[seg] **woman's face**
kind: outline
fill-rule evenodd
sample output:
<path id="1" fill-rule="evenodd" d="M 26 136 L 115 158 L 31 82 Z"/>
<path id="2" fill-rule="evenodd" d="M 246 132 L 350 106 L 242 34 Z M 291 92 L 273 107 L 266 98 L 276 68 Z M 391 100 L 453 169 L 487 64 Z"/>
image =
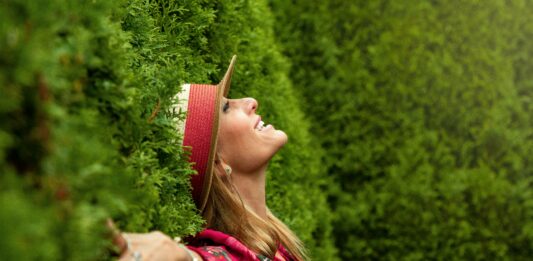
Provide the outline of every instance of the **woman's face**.
<path id="1" fill-rule="evenodd" d="M 234 171 L 252 172 L 265 166 L 272 157 L 287 141 L 287 136 L 283 131 L 277 130 L 270 124 L 264 123 L 260 116 L 255 113 L 258 107 L 258 103 L 254 98 L 231 99 L 222 98 L 222 111 L 220 120 L 218 144 L 217 150 L 222 160 L 231 166 Z"/>

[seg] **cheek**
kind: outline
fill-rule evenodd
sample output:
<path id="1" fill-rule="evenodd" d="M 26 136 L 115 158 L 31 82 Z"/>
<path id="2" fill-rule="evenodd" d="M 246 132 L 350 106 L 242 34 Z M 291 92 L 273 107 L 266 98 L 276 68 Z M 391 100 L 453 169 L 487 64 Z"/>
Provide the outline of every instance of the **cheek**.
<path id="1" fill-rule="evenodd" d="M 242 144 L 250 134 L 251 131 L 249 126 L 246 122 L 242 120 L 228 119 L 222 119 L 220 123 L 219 130 L 219 138 L 218 145 L 219 143 L 219 148 L 227 151 L 231 153 L 234 153 L 234 150 L 238 150 L 243 144 Z M 229 151 L 228 150 L 233 150 Z"/>
<path id="2" fill-rule="evenodd" d="M 243 135 L 245 135 L 250 132 L 250 128 L 248 125 L 248 123 L 241 119 L 236 118 L 238 119 L 225 119 L 221 120 L 219 128 L 219 133 L 222 139 L 223 138 L 234 138 L 239 137 Z"/>

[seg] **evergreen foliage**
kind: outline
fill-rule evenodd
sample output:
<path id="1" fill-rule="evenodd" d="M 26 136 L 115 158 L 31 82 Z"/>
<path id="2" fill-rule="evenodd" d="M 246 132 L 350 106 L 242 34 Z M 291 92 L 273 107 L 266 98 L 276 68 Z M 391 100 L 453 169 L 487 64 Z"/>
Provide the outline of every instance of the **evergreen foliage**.
<path id="1" fill-rule="evenodd" d="M 271 1 L 278 41 L 282 44 L 284 54 L 292 61 L 291 78 L 307 105 L 305 110 L 310 119 L 315 136 L 325 150 L 323 160 L 335 183 L 330 187 L 332 207 L 336 215 L 334 234 L 342 260 L 526 260 L 533 255 L 533 222 L 532 165 L 529 159 L 532 151 L 531 90 L 533 79 L 533 46 L 527 42 L 533 34 L 531 14 L 533 6 L 529 1 L 335 1 Z"/>
<path id="2" fill-rule="evenodd" d="M 108 259 L 111 246 L 103 220 L 111 216 L 122 230 L 141 232 L 160 230 L 172 236 L 194 235 L 203 225 L 190 196 L 189 176 L 194 174 L 180 145 L 181 135 L 175 131 L 175 124 L 185 116 L 169 110 L 182 83 L 217 83 L 222 76 L 232 54 L 238 54 L 238 62 L 232 82 L 231 97 L 257 97 L 262 118 L 289 133 L 289 142 L 273 160 L 269 169 L 268 206 L 302 238 L 314 260 L 526 260 L 533 255 L 533 166 L 528 157 L 533 154 L 533 105 L 533 47 L 529 42 L 533 35 L 533 4 L 528 1 L 386 1 L 328 1 L 136 0 L 45 0 L 37 1 L 5 0 L 0 7 L 0 260 L 85 260 Z"/>
<path id="3" fill-rule="evenodd" d="M 181 134 L 175 132 L 175 121 L 184 118 L 169 109 L 174 95 L 185 82 L 219 82 L 232 54 L 239 54 L 239 59 L 232 86 L 232 97 L 257 96 L 265 119 L 288 132 L 290 143 L 274 160 L 270 169 L 268 200 L 272 210 L 292 228 L 307 244 L 313 257 L 321 259 L 334 254 L 331 238 L 331 216 L 325 200 L 323 169 L 319 165 L 320 146 L 312 143 L 309 128 L 287 75 L 289 69 L 274 42 L 270 12 L 265 1 L 122 1 L 47 0 L 41 1 L 7 0 L 0 8 L 0 172 L 0 234 L 0 260 L 89 260 L 109 258 L 109 246 L 103 220 L 111 216 L 123 230 L 139 232 L 160 230 L 172 236 L 194 234 L 202 228 L 201 216 L 197 215 L 189 193 L 189 175 L 194 174 L 180 145 Z"/>

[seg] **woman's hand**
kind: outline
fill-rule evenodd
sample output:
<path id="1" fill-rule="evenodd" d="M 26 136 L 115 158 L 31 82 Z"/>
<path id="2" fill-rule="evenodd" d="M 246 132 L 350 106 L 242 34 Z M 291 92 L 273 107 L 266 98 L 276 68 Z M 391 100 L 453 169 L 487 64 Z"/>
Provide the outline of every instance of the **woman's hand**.
<path id="1" fill-rule="evenodd" d="M 191 261 L 202 260 L 200 256 L 194 252 L 189 250 L 182 244 L 180 244 L 161 232 L 157 231 L 146 233 L 120 233 L 111 219 L 107 219 L 107 225 L 111 232 L 113 237 L 113 242 L 118 248 L 120 252 L 120 256 L 119 260 L 124 261 L 126 260 L 131 261 L 151 260 L 164 261 L 168 260 L 175 261 Z"/>
<path id="2" fill-rule="evenodd" d="M 193 260 L 192 258 L 184 247 L 182 247 L 168 236 L 158 231 L 140 234 L 132 233 L 122 233 L 122 236 L 126 242 L 125 250 L 121 255 L 119 260 L 123 261 L 140 260 L 157 260 L 188 261 Z"/>

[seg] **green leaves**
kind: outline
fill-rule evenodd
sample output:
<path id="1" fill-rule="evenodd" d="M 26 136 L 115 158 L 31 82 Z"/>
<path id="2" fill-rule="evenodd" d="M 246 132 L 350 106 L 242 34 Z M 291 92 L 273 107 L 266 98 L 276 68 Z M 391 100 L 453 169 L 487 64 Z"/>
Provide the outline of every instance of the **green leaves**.
<path id="1" fill-rule="evenodd" d="M 0 193 L 2 230 L 2 259 L 32 259 L 89 260 L 109 258 L 110 243 L 105 230 L 105 219 L 111 216 L 121 229 L 134 232 L 160 230 L 172 236 L 192 235 L 202 229 L 203 223 L 195 208 L 190 196 L 189 176 L 193 174 L 186 152 L 181 147 L 182 134 L 175 131 L 175 121 L 184 118 L 169 111 L 182 83 L 218 83 L 231 57 L 235 53 L 239 56 L 232 86 L 232 97 L 253 96 L 259 100 L 261 115 L 288 133 L 292 142 L 273 160 L 269 175 L 269 205 L 306 243 L 317 260 L 335 254 L 331 239 L 331 216 L 323 189 L 327 181 L 320 163 L 321 149 L 312 140 L 300 103 L 288 77 L 288 61 L 282 57 L 274 39 L 273 22 L 268 6 L 262 1 L 71 1 L 53 0 L 34 2 L 11 0 L 0 8 L 0 73 L 0 172 Z"/>
<path id="2" fill-rule="evenodd" d="M 532 65 L 523 58 L 531 53 L 530 45 L 523 45 L 524 37 L 531 36 L 530 20 L 520 14 L 530 12 L 533 7 L 523 2 L 505 3 L 501 1 L 424 1 L 415 3 L 404 1 L 323 1 L 319 4 L 302 1 L 270 1 L 276 18 L 275 28 L 284 53 L 291 61 L 291 79 L 304 99 L 304 105 L 317 141 L 325 150 L 324 162 L 328 172 L 338 183 L 331 186 L 330 200 L 336 215 L 335 236 L 342 258 L 347 260 L 370 259 L 388 260 L 523 259 L 530 255 L 532 238 L 523 237 L 522 227 L 529 227 L 531 207 L 519 198 L 531 196 L 521 185 L 531 174 L 528 158 L 530 154 L 531 111 L 526 101 L 532 95 L 523 89 L 531 79 L 523 71 Z M 504 214 L 511 209 L 523 209 L 508 216 Z"/>

